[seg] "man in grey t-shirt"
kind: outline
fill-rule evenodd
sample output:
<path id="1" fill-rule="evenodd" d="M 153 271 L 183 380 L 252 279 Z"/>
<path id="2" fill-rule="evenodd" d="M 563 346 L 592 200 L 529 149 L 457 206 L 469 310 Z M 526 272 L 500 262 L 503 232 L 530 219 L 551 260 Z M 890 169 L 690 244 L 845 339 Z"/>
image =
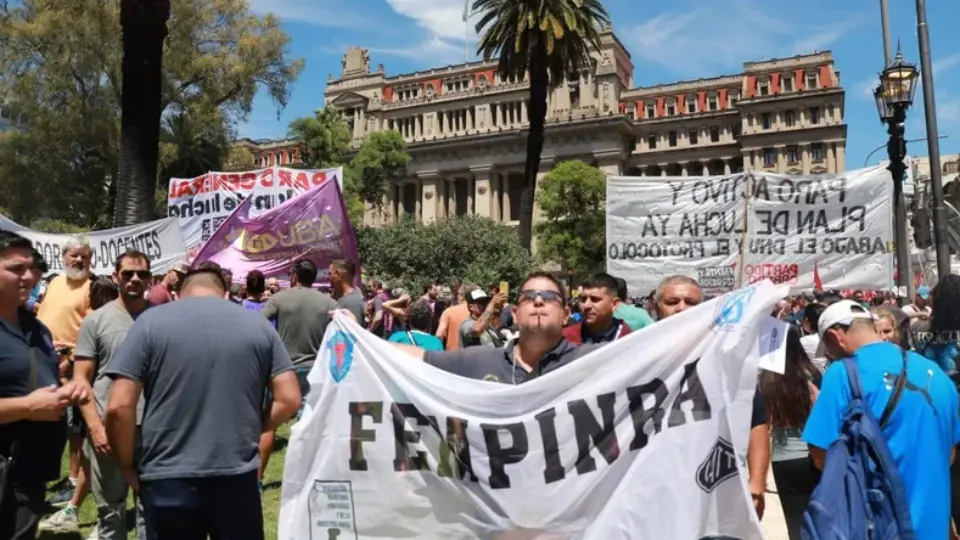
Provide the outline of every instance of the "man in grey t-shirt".
<path id="1" fill-rule="evenodd" d="M 136 320 L 106 373 L 115 378 L 105 418 L 109 440 L 125 478 L 142 495 L 149 537 L 159 540 L 206 537 L 263 539 L 263 519 L 257 479 L 259 435 L 290 419 L 300 405 L 300 393 L 290 358 L 276 331 L 264 318 L 224 299 L 228 287 L 221 273 L 214 269 L 197 269 L 185 276 L 179 301 L 150 309 Z M 142 453 L 137 464 L 134 460 L 135 406 L 142 390 L 145 397 L 142 431 Z M 268 418 L 262 416 L 266 388 L 274 395 Z"/>
<path id="2" fill-rule="evenodd" d="M 306 259 L 295 262 L 291 270 L 290 281 L 292 287 L 272 295 L 266 303 L 260 313 L 268 319 L 274 321 L 282 342 L 292 359 L 301 394 L 301 410 L 309 391 L 307 377 L 315 361 L 333 311 L 337 310 L 337 303 L 331 297 L 312 288 L 318 272 L 317 268 L 312 261 Z M 271 456 L 275 438 L 275 431 L 264 432 L 260 441 L 260 477 L 262 477 Z"/>
<path id="3" fill-rule="evenodd" d="M 353 261 L 346 259 L 332 261 L 329 267 L 329 277 L 335 298 L 339 308 L 350 312 L 362 326 L 367 327 L 364 320 L 365 314 L 365 300 L 361 291 L 354 286 L 356 277 L 356 266 Z"/>
<path id="4" fill-rule="evenodd" d="M 73 379 L 79 384 L 92 385 L 94 401 L 80 407 L 81 413 L 88 428 L 88 437 L 84 450 L 90 463 L 91 489 L 97 505 L 97 533 L 100 540 L 123 540 L 127 539 L 126 524 L 126 501 L 129 487 L 112 455 L 102 417 L 106 409 L 113 380 L 105 375 L 134 322 L 149 306 L 144 295 L 145 286 L 151 281 L 150 261 L 144 253 L 127 252 L 117 261 L 114 274 L 120 293 L 117 299 L 101 307 L 82 321 L 74 353 L 75 358 Z M 147 539 L 142 505 L 139 497 L 136 497 L 137 540 Z M 142 395 L 136 407 L 136 425 L 140 427 L 143 411 Z"/>

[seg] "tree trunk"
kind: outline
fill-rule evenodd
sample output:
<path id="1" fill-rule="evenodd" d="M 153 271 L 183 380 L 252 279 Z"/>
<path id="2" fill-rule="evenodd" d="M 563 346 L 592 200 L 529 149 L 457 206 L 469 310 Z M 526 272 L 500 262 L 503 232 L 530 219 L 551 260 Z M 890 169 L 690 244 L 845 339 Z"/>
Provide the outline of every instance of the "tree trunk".
<path id="1" fill-rule="evenodd" d="M 123 37 L 122 90 L 121 105 L 122 111 L 120 153 L 114 221 L 115 226 L 131 225 L 154 219 L 158 160 L 158 143 L 162 110 L 162 57 L 164 40 L 167 34 L 166 24 L 170 15 L 170 0 L 121 0 L 121 21 Z"/>
<path id="2" fill-rule="evenodd" d="M 535 203 L 536 183 L 544 141 L 545 124 L 547 111 L 547 103 L 549 80 L 546 62 L 545 53 L 542 49 L 542 45 L 538 45 L 533 52 L 530 64 L 530 102 L 528 108 L 528 120 L 529 128 L 527 136 L 525 170 L 520 199 L 519 233 L 521 244 L 526 251 L 531 252 L 533 212 Z"/>

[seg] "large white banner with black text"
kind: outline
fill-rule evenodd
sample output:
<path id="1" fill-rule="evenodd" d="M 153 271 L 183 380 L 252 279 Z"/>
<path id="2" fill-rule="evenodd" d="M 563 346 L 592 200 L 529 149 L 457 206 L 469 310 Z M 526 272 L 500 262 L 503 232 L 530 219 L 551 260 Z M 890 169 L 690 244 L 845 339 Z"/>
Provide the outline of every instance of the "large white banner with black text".
<path id="1" fill-rule="evenodd" d="M 766 281 L 702 305 L 608 345 L 556 371 L 517 386 L 457 377 L 421 362 L 360 328 L 354 321 L 338 314 L 329 328 L 309 379 L 311 386 L 304 418 L 293 427 L 284 468 L 279 539 L 290 540 L 433 538 L 438 539 L 660 539 L 693 540 L 716 537 L 757 540 L 762 538 L 746 485 L 745 457 L 760 350 L 760 323 L 788 290 Z"/>
<path id="2" fill-rule="evenodd" d="M 699 280 L 706 293 L 720 293 L 764 279 L 789 285 L 793 291 L 812 290 L 819 281 L 825 289 L 887 289 L 892 286 L 893 268 L 892 181 L 887 169 L 876 167 L 834 175 L 794 176 L 755 172 L 713 177 L 607 177 L 607 271 L 626 280 L 633 295 L 648 294 L 666 276 L 682 274 Z"/>
<path id="3" fill-rule="evenodd" d="M 144 253 L 151 258 L 151 269 L 154 274 L 165 274 L 174 264 L 186 262 L 186 251 L 177 220 L 169 218 L 130 226 L 76 234 L 55 234 L 39 232 L 28 228 L 0 215 L 0 229 L 15 232 L 29 239 L 44 258 L 48 265 L 51 273 L 61 273 L 63 269 L 61 247 L 74 238 L 89 243 L 92 252 L 91 271 L 98 275 L 109 275 L 114 272 L 116 259 L 123 253 L 129 250 L 136 250 Z"/>

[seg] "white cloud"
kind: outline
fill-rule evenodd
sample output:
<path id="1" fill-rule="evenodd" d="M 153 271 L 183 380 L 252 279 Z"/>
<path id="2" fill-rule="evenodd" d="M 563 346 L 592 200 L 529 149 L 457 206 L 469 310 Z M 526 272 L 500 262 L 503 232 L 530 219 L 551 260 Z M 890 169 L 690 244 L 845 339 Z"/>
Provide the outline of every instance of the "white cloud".
<path id="1" fill-rule="evenodd" d="M 802 17 L 808 24 L 798 23 L 792 18 L 771 15 L 761 10 L 767 5 L 756 0 L 717 0 L 713 2 L 697 2 L 673 11 L 662 13 L 626 31 L 627 40 L 631 42 L 634 55 L 678 73 L 691 77 L 716 74 L 720 70 L 738 70 L 744 62 L 772 56 L 785 56 L 827 49 L 860 23 L 859 19 L 838 19 L 834 16 Z"/>
<path id="2" fill-rule="evenodd" d="M 372 53 L 405 58 L 417 61 L 429 61 L 434 65 L 464 63 L 466 53 L 462 41 L 459 45 L 435 35 L 431 35 L 423 41 L 412 46 L 405 47 L 373 48 L 368 49 Z M 471 48 L 469 51 L 472 59 L 473 52 Z"/>
<path id="3" fill-rule="evenodd" d="M 933 73 L 936 75 L 945 73 L 954 68 L 960 66 L 960 52 L 958 52 L 938 59 L 932 62 Z"/>
<path id="4" fill-rule="evenodd" d="M 472 19 L 469 25 L 463 22 L 464 0 L 387 0 L 387 4 L 397 13 L 413 20 L 419 25 L 440 39 L 454 41 L 458 40 L 462 42 L 466 33 L 470 39 L 475 36 Z"/>
<path id="5" fill-rule="evenodd" d="M 259 15 L 272 14 L 283 21 L 300 22 L 320 26 L 346 28 L 362 28 L 369 25 L 362 12 L 356 9 L 356 6 L 342 0 L 250 0 L 251 11 Z"/>

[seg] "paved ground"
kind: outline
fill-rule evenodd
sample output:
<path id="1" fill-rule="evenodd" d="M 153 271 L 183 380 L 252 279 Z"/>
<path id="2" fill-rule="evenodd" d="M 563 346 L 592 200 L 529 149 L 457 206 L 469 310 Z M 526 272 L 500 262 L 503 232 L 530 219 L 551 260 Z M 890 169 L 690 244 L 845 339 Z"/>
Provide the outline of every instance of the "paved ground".
<path id="1" fill-rule="evenodd" d="M 783 514 L 778 497 L 772 471 L 771 469 L 768 473 L 767 493 L 765 499 L 765 512 L 762 522 L 763 530 L 766 540 L 788 540 Z"/>

